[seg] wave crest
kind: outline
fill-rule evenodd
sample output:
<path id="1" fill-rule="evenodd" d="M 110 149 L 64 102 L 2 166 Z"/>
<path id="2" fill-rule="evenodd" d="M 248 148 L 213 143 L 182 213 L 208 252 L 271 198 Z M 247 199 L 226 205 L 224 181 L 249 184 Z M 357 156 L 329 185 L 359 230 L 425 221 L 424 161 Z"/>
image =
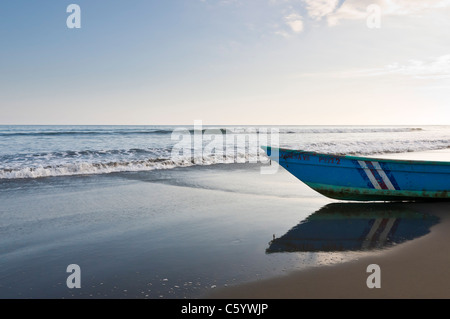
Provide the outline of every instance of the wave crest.
<path id="1" fill-rule="evenodd" d="M 422 128 L 414 127 L 375 127 L 363 128 L 341 127 L 326 128 L 322 127 L 314 128 L 315 127 L 297 128 L 271 127 L 264 128 L 248 127 L 205 127 L 199 130 L 186 127 L 184 130 L 190 134 L 198 133 L 200 131 L 205 134 L 216 134 L 212 132 L 220 131 L 223 134 L 253 134 L 261 131 L 265 129 L 277 128 L 280 134 L 329 134 L 352 133 L 378 133 L 401 132 L 409 132 L 422 131 Z M 176 129 L 179 134 L 181 127 L 176 127 L 172 128 L 130 129 L 101 129 L 91 130 L 87 129 L 59 130 L 35 131 L 37 130 L 13 131 L 0 131 L 0 137 L 18 137 L 69 136 L 91 136 L 112 135 L 118 136 L 141 135 L 147 135 L 162 134 L 160 135 L 172 134 Z"/>

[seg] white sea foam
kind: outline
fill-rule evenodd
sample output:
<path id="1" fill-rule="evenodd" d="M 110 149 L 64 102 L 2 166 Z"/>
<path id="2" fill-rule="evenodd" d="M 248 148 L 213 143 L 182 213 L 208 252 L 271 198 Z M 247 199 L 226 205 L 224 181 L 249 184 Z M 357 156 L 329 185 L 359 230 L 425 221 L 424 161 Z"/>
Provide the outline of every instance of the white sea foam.
<path id="1" fill-rule="evenodd" d="M 416 152 L 445 149 L 450 148 L 450 140 L 392 140 L 366 141 L 361 141 L 331 142 L 297 144 L 293 145 L 283 145 L 287 147 L 295 149 L 341 155 L 369 155 L 384 154 L 399 153 Z"/>
<path id="2" fill-rule="evenodd" d="M 264 144 L 264 139 L 254 138 L 255 132 L 267 132 L 268 127 L 253 128 L 249 127 L 221 127 L 213 132 L 210 127 L 202 129 L 205 149 L 209 150 L 208 145 L 213 139 L 208 135 L 212 133 L 227 135 L 223 140 L 225 156 L 199 153 L 195 150 L 191 149 L 196 158 L 192 158 L 191 154 L 175 156 L 171 153 L 173 145 L 179 140 L 172 140 L 170 128 L 110 128 L 97 127 L 93 128 L 30 128 L 25 127 L 9 129 L 0 128 L 0 160 L 0 179 L 15 179 L 94 174 L 104 174 L 120 172 L 146 171 L 202 165 L 267 162 L 267 158 L 260 148 Z M 370 155 L 392 153 L 415 152 L 450 148 L 450 127 L 307 127 L 278 127 L 280 147 L 342 155 Z M 253 137 L 248 139 L 242 138 L 242 133 Z M 240 137 L 235 139 L 227 134 L 233 134 Z M 233 145 L 238 141 L 246 145 Z M 184 134 L 195 131 L 183 130 Z M 114 134 L 114 138 L 105 136 Z"/>
<path id="3" fill-rule="evenodd" d="M 39 165 L 27 166 L 17 165 L 11 168 L 0 168 L 0 179 L 10 179 L 35 178 L 57 176 L 103 174 L 122 172 L 151 171 L 151 170 L 168 169 L 198 165 L 230 164 L 239 163 L 265 163 L 268 159 L 263 152 L 255 152 L 255 148 L 252 148 L 252 152 L 238 153 L 219 156 L 212 154 L 196 157 L 160 158 L 154 158 L 143 160 L 128 160 L 101 162 L 84 161 L 68 162 L 66 158 L 64 163 L 56 163 L 52 165 Z M 368 155 L 394 153 L 413 152 L 444 149 L 450 148 L 450 140 L 427 141 L 422 140 L 420 141 L 383 141 L 373 142 L 355 141 L 344 143 L 322 142 L 324 143 L 310 143 L 302 145 L 291 145 L 289 148 L 333 154 L 350 155 Z"/>
<path id="4" fill-rule="evenodd" d="M 56 129 L 52 129 L 41 131 L 37 129 L 13 130 L 4 130 L 0 129 L 0 137 L 61 137 L 106 136 L 155 135 L 160 135 L 171 134 L 176 127 L 153 127 L 145 129 L 102 128 L 98 129 L 70 129 L 64 128 Z M 328 134 L 351 133 L 376 133 L 399 132 L 407 132 L 422 131 L 423 129 L 419 127 L 385 127 L 381 126 L 367 127 L 326 127 L 322 126 L 318 127 L 290 127 L 278 126 L 280 134 Z M 218 130 L 224 133 L 246 134 L 253 133 L 259 129 L 264 130 L 264 127 L 257 128 L 244 126 L 240 127 L 212 126 L 206 126 L 201 129 L 202 132 L 207 134 L 213 130 Z M 186 127 L 186 131 L 191 134 L 199 130 Z"/>
<path id="5" fill-rule="evenodd" d="M 125 172 L 148 171 L 163 169 L 170 169 L 178 167 L 185 167 L 197 165 L 231 164 L 236 163 L 254 163 L 267 161 L 268 159 L 263 153 L 250 155 L 242 153 L 243 154 L 219 156 L 212 155 L 199 157 L 168 159 L 154 159 L 134 161 L 109 162 L 105 163 L 93 162 L 94 163 L 84 162 L 68 163 L 50 166 L 17 167 L 15 168 L 0 168 L 0 179 L 14 179 L 35 178 L 61 176 L 83 175 L 102 174 Z"/>

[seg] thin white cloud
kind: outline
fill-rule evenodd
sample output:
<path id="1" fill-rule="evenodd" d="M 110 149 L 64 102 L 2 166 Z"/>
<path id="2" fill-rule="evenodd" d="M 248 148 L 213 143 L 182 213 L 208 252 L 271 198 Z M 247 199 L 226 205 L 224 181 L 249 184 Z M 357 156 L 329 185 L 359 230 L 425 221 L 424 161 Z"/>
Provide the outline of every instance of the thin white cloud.
<path id="1" fill-rule="evenodd" d="M 444 55 L 421 60 L 415 59 L 411 59 L 401 63 L 400 62 L 396 62 L 383 66 L 371 68 L 362 68 L 339 72 L 340 71 L 320 72 L 302 73 L 295 76 L 292 78 L 309 78 L 314 79 L 335 78 L 340 79 L 387 78 L 400 77 L 404 80 L 422 80 L 433 81 L 437 83 L 444 83 L 439 80 L 450 80 L 450 54 Z"/>
<path id="2" fill-rule="evenodd" d="M 320 20 L 324 17 L 329 15 L 335 11 L 339 2 L 338 0 L 303 0 L 306 6 L 306 8 L 310 17 L 316 20 Z"/>
<path id="3" fill-rule="evenodd" d="M 366 19 L 368 15 L 367 8 L 371 5 L 377 5 L 381 10 L 381 14 L 385 16 L 403 16 L 420 14 L 428 10 L 433 10 L 450 7 L 450 0 L 346 0 L 336 11 L 326 15 L 328 23 L 331 26 L 336 25 L 345 20 L 355 20 Z"/>
<path id="4" fill-rule="evenodd" d="M 402 76 L 414 79 L 426 79 L 431 80 L 450 79 L 450 54 L 432 58 L 425 60 L 420 60 L 412 59 L 403 63 L 393 63 L 379 68 L 363 69 L 336 74 L 336 76 L 343 78 L 369 77 L 390 76 Z"/>
<path id="5" fill-rule="evenodd" d="M 285 17 L 285 21 L 286 23 L 291 29 L 294 33 L 298 33 L 302 32 L 304 27 L 302 18 L 299 14 L 293 13 L 292 13 Z"/>
<path id="6" fill-rule="evenodd" d="M 383 0 L 385 1 L 380 1 L 383 8 L 386 14 L 405 15 L 413 14 L 419 12 L 430 9 L 442 8 L 450 6 L 450 0 Z"/>
<path id="7" fill-rule="evenodd" d="M 302 33 L 304 30 L 304 22 L 302 16 L 296 12 L 290 11 L 291 12 L 283 15 L 283 24 L 277 23 L 273 24 L 272 27 L 274 29 L 273 34 L 286 38 L 292 38 L 294 35 Z"/>
<path id="8" fill-rule="evenodd" d="M 387 66 L 385 69 L 387 74 L 396 74 L 408 76 L 419 79 L 437 79 L 450 78 L 450 54 L 438 57 L 426 61 L 416 60 L 411 60 L 404 64 L 395 63 Z"/>
<path id="9" fill-rule="evenodd" d="M 291 34 L 283 30 L 279 30 L 274 32 L 273 33 L 273 34 L 284 37 L 285 38 L 290 38 L 291 36 Z"/>

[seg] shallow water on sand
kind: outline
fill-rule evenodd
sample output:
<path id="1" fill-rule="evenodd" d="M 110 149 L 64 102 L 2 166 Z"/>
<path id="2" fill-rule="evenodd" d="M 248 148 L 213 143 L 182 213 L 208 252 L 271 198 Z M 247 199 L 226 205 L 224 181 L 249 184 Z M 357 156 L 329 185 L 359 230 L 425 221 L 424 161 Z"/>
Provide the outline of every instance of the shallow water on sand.
<path id="1" fill-rule="evenodd" d="M 262 175 L 258 164 L 235 164 L 140 172 L 119 173 L 87 176 L 57 177 L 28 180 L 0 180 L 0 221 L 1 252 L 0 267 L 0 298 L 197 298 L 216 288 L 280 275 L 292 270 L 355 259 L 365 254 L 375 253 L 386 244 L 397 244 L 388 237 L 396 229 L 393 222 L 375 227 L 371 213 L 382 210 L 392 219 L 418 215 L 405 210 L 403 206 L 377 206 L 360 204 L 356 209 L 360 229 L 353 232 L 373 241 L 375 245 L 348 250 L 335 237 L 334 241 L 341 249 L 304 250 L 305 244 L 289 249 L 270 250 L 277 239 L 290 237 L 295 229 L 306 226 L 325 209 L 334 218 L 343 213 L 348 220 L 356 206 L 332 205 L 336 202 L 316 193 L 283 170 L 273 175 Z M 81 270 L 81 288 L 68 289 L 66 283 L 69 274 L 66 270 L 69 264 L 78 264 Z M 402 239 L 409 240 L 427 233 L 423 227 Z"/>

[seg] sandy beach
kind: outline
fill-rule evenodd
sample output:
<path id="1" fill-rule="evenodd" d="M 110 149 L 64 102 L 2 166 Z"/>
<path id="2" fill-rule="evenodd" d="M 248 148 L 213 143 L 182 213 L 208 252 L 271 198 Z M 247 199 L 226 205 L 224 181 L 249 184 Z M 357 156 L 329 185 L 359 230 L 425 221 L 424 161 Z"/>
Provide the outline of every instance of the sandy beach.
<path id="1" fill-rule="evenodd" d="M 415 209 L 419 209 L 440 217 L 440 223 L 431 228 L 431 233 L 423 237 L 391 248 L 372 256 L 361 257 L 357 260 L 335 265 L 316 267 L 308 270 L 293 272 L 288 275 L 234 287 L 229 287 L 218 290 L 206 297 L 209 298 L 263 298 L 270 299 L 349 298 L 353 299 L 364 298 L 430 298 L 437 299 L 450 297 L 450 273 L 448 269 L 450 262 L 450 223 L 450 203 L 445 202 L 441 203 L 410 203 Z M 376 264 L 380 266 L 381 274 L 381 288 L 368 288 L 366 282 L 369 275 L 366 267 L 371 264 Z"/>
<path id="2" fill-rule="evenodd" d="M 153 171 L 1 181 L 0 234 L 2 238 L 0 268 L 0 299 L 74 299 L 203 299 L 276 298 L 280 299 L 321 298 L 450 298 L 450 273 L 447 266 L 450 262 L 450 219 L 448 215 L 450 203 L 354 203 L 335 201 L 318 194 L 284 170 L 268 175 L 261 174 L 259 164 L 226 164 Z M 276 240 L 298 235 L 298 230 L 308 226 L 310 231 L 320 230 L 323 221 L 326 227 L 320 234 L 328 245 L 339 247 L 339 251 L 317 252 L 274 245 Z M 359 235 L 366 234 L 374 220 L 380 217 L 393 217 L 392 229 L 396 228 L 392 243 L 380 239 L 372 249 L 360 249 Z M 80 265 L 82 276 L 80 289 L 71 289 L 65 283 L 69 275 L 65 269 L 71 264 Z M 369 275 L 366 271 L 369 264 L 378 264 L 381 270 L 381 288 L 368 289 L 366 282 Z M 328 232 L 330 225 L 337 230 L 346 229 L 352 234 L 351 249 L 342 248 L 342 239 Z M 441 159 L 447 152 L 439 152 Z"/>
<path id="3" fill-rule="evenodd" d="M 241 285 L 219 289 L 206 296 L 206 298 L 264 298 L 273 299 L 344 298 L 348 299 L 391 298 L 431 298 L 435 299 L 450 298 L 450 273 L 448 269 L 450 262 L 450 201 L 431 203 L 403 203 L 404 206 L 439 218 L 439 223 L 430 228 L 430 233 L 420 238 L 378 252 L 368 256 L 364 256 L 344 263 L 315 267 L 301 271 L 294 271 L 282 276 Z M 449 156 L 449 150 L 434 151 L 383 155 L 383 157 L 397 159 L 443 160 Z M 367 267 L 372 264 L 380 265 L 381 288 L 368 288 L 366 281 L 371 273 L 367 272 Z"/>
<path id="4" fill-rule="evenodd" d="M 288 269 L 316 262 L 306 256 L 286 254 L 280 255 L 266 255 L 265 250 L 274 234 L 281 235 L 313 212 L 327 204 L 327 200 L 309 190 L 286 173 L 262 176 L 257 165 L 209 166 L 142 172 L 47 178 L 32 180 L 1 181 L 0 234 L 2 240 L 0 266 L 0 298 L 57 298 L 115 298 L 172 299 L 197 298 L 218 287 L 257 280 L 281 274 Z M 66 286 L 67 268 L 72 263 L 81 267 L 81 289 L 70 289 Z"/>

